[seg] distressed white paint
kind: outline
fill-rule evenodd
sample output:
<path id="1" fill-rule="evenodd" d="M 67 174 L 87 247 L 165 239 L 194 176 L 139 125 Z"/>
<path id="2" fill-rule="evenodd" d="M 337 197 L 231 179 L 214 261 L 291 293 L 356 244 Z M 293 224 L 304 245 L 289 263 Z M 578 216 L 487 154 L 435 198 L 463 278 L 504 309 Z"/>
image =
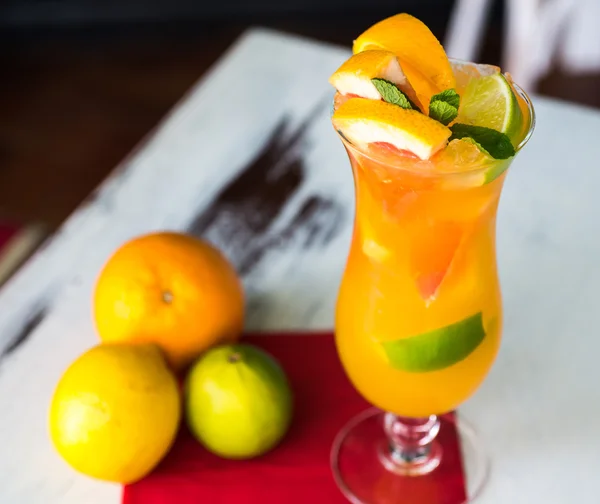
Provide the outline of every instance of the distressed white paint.
<path id="1" fill-rule="evenodd" d="M 285 111 L 298 120 L 328 92 L 327 78 L 348 54 L 339 48 L 264 31 L 248 33 L 174 111 L 142 150 L 123 163 L 125 169 L 102 186 L 99 199 L 75 213 L 54 240 L 0 291 L 0 349 L 4 349 L 38 303 L 52 299 L 50 314 L 19 349 L 0 363 L 0 503 L 5 504 L 116 504 L 120 498 L 120 487 L 96 482 L 73 473 L 51 450 L 46 431 L 46 411 L 53 387 L 66 365 L 95 341 L 89 307 L 94 278 L 108 254 L 127 238 L 146 231 L 164 228 L 183 229 L 214 192 L 250 159 Z M 598 231 L 600 172 L 596 167 L 600 154 L 600 114 L 538 98 L 538 129 L 530 144 L 513 164 L 499 212 L 499 258 L 506 310 L 505 340 L 498 361 L 483 387 L 463 408 L 485 439 L 493 461 L 492 478 L 481 504 L 593 502 L 600 493 L 600 482 L 591 471 L 600 466 L 600 436 L 594 427 L 600 422 L 600 369 L 596 363 L 600 348 L 597 325 L 600 243 Z M 324 250 L 299 254 L 294 247 L 276 251 L 249 276 L 247 288 L 264 300 L 249 321 L 249 329 L 330 329 L 336 290 L 346 253 L 351 221 L 347 219 L 341 234 Z M 311 146 L 306 156 L 308 179 L 301 191 L 318 191 L 337 198 L 352 212 L 352 184 L 345 154 L 328 123 L 328 112 L 325 108 L 310 131 Z M 302 199 L 297 193 L 282 216 L 283 220 Z"/>

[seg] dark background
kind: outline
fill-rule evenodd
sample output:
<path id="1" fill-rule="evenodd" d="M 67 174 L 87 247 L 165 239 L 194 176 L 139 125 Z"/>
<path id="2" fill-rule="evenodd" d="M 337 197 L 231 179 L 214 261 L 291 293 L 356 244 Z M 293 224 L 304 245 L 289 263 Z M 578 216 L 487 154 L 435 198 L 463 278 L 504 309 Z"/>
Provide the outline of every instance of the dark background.
<path id="1" fill-rule="evenodd" d="M 0 0 L 0 217 L 25 222 L 42 222 L 54 230 L 152 128 L 170 108 L 236 38 L 250 25 L 262 25 L 348 46 L 356 35 L 381 18 L 404 11 L 418 16 L 442 41 L 454 2 L 449 0 L 222 0 L 209 2 L 202 0 Z M 540 84 L 540 93 L 595 105 L 600 104 L 597 76 L 568 76 L 556 71 Z M 490 19 L 480 61 L 496 64 L 501 62 L 503 4 L 496 0 Z"/>
<path id="2" fill-rule="evenodd" d="M 175 21 L 188 20 L 219 20 L 230 21 L 235 18 L 247 21 L 254 19 L 259 21 L 271 16 L 322 15 L 333 14 L 347 16 L 351 15 L 380 14 L 387 15 L 391 12 L 410 11 L 414 14 L 438 12 L 446 17 L 453 4 L 452 0 L 279 0 L 222 0 L 218 1 L 188 0 L 10 0 L 3 0 L 1 11 L 2 23 L 8 26 L 23 26 L 57 24 L 78 24 L 125 23 L 145 21 L 163 22 L 167 20 Z"/>

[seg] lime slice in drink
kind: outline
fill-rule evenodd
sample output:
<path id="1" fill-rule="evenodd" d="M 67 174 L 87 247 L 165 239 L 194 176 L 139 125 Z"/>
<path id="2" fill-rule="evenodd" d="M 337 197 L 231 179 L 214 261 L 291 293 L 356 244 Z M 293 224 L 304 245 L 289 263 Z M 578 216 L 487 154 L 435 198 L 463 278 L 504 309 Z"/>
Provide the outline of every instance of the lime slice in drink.
<path id="1" fill-rule="evenodd" d="M 485 336 L 481 312 L 458 322 L 408 338 L 382 342 L 381 343 L 392 367 L 407 372 L 426 372 L 439 370 L 448 367 L 461 361 L 471 354 L 483 340 Z"/>
<path id="2" fill-rule="evenodd" d="M 487 127 L 506 134 L 514 144 L 522 129 L 523 115 L 516 97 L 509 82 L 500 72 L 489 76 L 474 79 L 470 81 L 462 97 L 458 117 L 455 122 Z"/>
<path id="3" fill-rule="evenodd" d="M 451 140 L 446 148 L 437 153 L 432 160 L 438 172 L 443 173 L 455 173 L 459 176 L 450 177 L 444 181 L 444 188 L 448 190 L 480 186 L 492 182 L 502 175 L 510 164 L 511 159 L 494 159 L 468 138 Z M 462 170 L 465 174 L 459 174 Z"/>

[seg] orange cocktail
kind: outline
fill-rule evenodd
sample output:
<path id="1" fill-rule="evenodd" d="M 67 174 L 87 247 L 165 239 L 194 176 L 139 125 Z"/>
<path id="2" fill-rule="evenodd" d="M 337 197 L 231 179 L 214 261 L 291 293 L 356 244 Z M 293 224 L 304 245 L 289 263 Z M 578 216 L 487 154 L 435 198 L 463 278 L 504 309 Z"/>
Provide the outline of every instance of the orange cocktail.
<path id="1" fill-rule="evenodd" d="M 471 186 L 478 173 L 446 175 L 417 175 L 410 166 L 416 164 L 397 155 L 394 163 L 365 155 L 348 144 L 357 193 L 356 222 L 351 248 L 339 295 L 336 323 L 336 340 L 341 359 L 348 375 L 360 393 L 374 405 L 402 416 L 420 417 L 450 411 L 470 396 L 486 375 L 498 350 L 501 325 L 501 303 L 495 256 L 495 226 L 497 205 L 505 175 L 501 175 L 490 183 Z M 454 348 L 452 328 L 460 327 L 461 322 L 467 329 L 458 349 Z"/>
<path id="2" fill-rule="evenodd" d="M 346 373 L 358 391 L 378 409 L 355 417 L 335 440 L 331 461 L 338 486 L 354 502 L 383 502 L 433 504 L 459 504 L 475 498 L 485 479 L 485 465 L 472 430 L 444 413 L 451 412 L 472 395 L 486 377 L 498 352 L 502 327 L 502 303 L 496 263 L 496 213 L 507 170 L 520 148 L 526 143 L 533 129 L 533 110 L 527 96 L 498 67 L 451 61 L 426 26 L 404 13 L 384 20 L 364 32 L 354 43 L 354 54 L 329 79 L 336 90 L 332 122 L 348 153 L 355 183 L 356 207 L 354 233 L 338 297 L 335 330 L 337 348 Z M 447 478 L 453 468 L 437 469 L 444 461 L 444 447 L 437 436 L 442 428 L 446 440 L 456 431 L 467 466 L 481 469 L 463 492 L 449 494 L 435 483 L 414 485 L 414 476 Z"/>

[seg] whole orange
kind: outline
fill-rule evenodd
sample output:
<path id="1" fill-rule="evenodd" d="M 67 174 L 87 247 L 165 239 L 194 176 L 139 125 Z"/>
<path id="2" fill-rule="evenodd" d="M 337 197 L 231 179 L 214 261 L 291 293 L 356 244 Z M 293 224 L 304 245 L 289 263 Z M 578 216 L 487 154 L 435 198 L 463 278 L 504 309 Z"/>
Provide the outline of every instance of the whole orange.
<path id="1" fill-rule="evenodd" d="M 95 289 L 93 306 L 96 325 L 101 340 L 107 342 L 116 341 L 156 343 L 163 349 L 170 364 L 176 369 L 181 369 L 190 363 L 203 351 L 216 344 L 234 342 L 241 336 L 244 314 L 244 298 L 242 285 L 233 267 L 217 248 L 206 242 L 185 234 L 170 232 L 159 232 L 138 237 L 126 243 L 112 255 L 101 271 Z"/>

